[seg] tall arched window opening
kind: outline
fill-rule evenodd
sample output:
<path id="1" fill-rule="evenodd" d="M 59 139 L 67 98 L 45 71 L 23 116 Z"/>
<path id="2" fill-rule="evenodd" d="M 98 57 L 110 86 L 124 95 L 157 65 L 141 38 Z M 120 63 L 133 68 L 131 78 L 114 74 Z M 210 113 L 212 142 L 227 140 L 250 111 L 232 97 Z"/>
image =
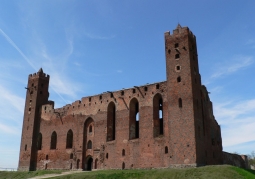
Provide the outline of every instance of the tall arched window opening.
<path id="1" fill-rule="evenodd" d="M 41 150 L 42 148 L 42 134 L 40 133 L 38 134 L 37 143 L 37 150 Z"/>
<path id="2" fill-rule="evenodd" d="M 136 98 L 134 98 L 130 101 L 130 105 L 129 112 L 130 110 L 129 119 L 130 117 L 129 124 L 129 138 L 132 139 L 139 138 L 139 104 Z"/>
<path id="3" fill-rule="evenodd" d="M 71 129 L 70 129 L 67 134 L 66 141 L 66 148 L 72 148 L 73 146 L 73 133 Z"/>
<path id="4" fill-rule="evenodd" d="M 87 144 L 87 149 L 92 149 L 92 141 L 90 139 Z"/>
<path id="5" fill-rule="evenodd" d="M 108 105 L 107 114 L 107 141 L 110 141 L 115 140 L 115 134 L 116 126 L 115 128 L 116 116 L 116 108 L 114 102 L 112 102 Z"/>
<path id="6" fill-rule="evenodd" d="M 57 141 L 57 135 L 55 131 L 54 131 L 51 136 L 51 140 L 50 149 L 56 149 Z"/>
<path id="7" fill-rule="evenodd" d="M 153 126 L 154 124 L 153 129 L 153 135 L 154 137 L 158 137 L 159 135 L 163 135 L 164 128 L 163 125 L 164 125 L 163 120 L 163 99 L 161 95 L 162 94 L 156 94 L 153 99 Z"/>

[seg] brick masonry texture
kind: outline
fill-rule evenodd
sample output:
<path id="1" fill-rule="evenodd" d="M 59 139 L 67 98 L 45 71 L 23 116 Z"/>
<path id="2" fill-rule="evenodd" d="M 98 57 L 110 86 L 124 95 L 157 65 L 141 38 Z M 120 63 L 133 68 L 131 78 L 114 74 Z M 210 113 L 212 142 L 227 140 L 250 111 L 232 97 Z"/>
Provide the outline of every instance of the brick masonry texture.
<path id="1" fill-rule="evenodd" d="M 48 100 L 49 95 L 48 90 L 50 77 L 40 69 L 37 73 L 29 75 L 27 89 L 19 161 L 19 170 L 66 169 L 81 169 L 85 170 L 106 169 L 156 168 L 179 167 L 191 167 L 223 163 L 221 129 L 213 115 L 212 103 L 209 98 L 206 87 L 201 84 L 201 78 L 199 72 L 196 43 L 196 38 L 188 27 L 182 27 L 178 25 L 171 35 L 169 31 L 164 34 L 165 38 L 166 70 L 167 81 L 135 87 L 128 89 L 110 92 L 83 98 L 58 109 L 54 109 L 54 102 Z"/>

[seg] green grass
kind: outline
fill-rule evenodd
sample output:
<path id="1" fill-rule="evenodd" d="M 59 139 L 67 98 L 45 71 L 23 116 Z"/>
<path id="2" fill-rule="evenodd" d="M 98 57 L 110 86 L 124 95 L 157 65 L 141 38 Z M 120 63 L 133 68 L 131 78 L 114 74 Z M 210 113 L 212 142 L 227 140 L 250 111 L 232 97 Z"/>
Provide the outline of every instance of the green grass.
<path id="1" fill-rule="evenodd" d="M 155 169 L 147 170 L 143 169 L 137 170 L 107 170 L 88 172 L 84 172 L 61 176 L 52 178 L 53 179 L 83 179 L 87 178 L 92 179 L 151 179 L 169 179 L 167 178 L 176 179 L 186 179 L 184 178 L 193 179 L 251 179 L 255 179 L 255 170 L 247 170 L 232 166 L 226 165 L 218 165 L 216 166 L 208 166 L 196 168 L 176 169 Z M 19 179 L 32 177 L 38 175 L 47 174 L 51 172 L 60 173 L 60 171 L 37 171 L 35 172 L 0 172 L 0 178 L 19 178 Z"/>
<path id="2" fill-rule="evenodd" d="M 37 171 L 0 171 L 0 179 L 25 179 L 37 176 L 39 176 L 47 174 L 59 174 L 63 172 L 60 170 L 43 170 L 39 171 L 39 170 Z"/>

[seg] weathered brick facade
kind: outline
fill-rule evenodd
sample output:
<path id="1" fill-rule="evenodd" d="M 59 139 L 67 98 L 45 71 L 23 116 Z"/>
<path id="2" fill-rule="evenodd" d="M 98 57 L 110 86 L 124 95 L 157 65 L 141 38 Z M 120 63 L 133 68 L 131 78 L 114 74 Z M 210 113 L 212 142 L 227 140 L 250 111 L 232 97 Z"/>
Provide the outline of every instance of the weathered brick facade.
<path id="1" fill-rule="evenodd" d="M 54 101 L 48 101 L 49 75 L 44 75 L 42 68 L 35 74 L 29 75 L 27 89 L 19 162 L 19 170 L 58 169 L 82 169 L 86 170 L 97 169 L 116 169 L 149 168 L 197 166 L 222 163 L 222 144 L 220 127 L 213 115 L 212 104 L 205 86 L 201 85 L 201 78 L 199 72 L 196 43 L 196 38 L 188 28 L 178 25 L 171 36 L 169 31 L 165 33 L 166 68 L 167 80 L 160 82 L 118 91 L 109 92 L 93 96 L 86 97 L 58 109 L 54 109 Z"/>

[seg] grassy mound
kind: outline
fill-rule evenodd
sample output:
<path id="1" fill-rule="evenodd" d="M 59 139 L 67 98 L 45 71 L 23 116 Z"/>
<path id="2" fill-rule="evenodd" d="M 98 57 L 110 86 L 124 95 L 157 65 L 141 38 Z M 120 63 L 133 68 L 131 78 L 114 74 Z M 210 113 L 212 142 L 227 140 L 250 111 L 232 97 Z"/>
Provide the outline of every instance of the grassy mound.
<path id="1" fill-rule="evenodd" d="M 84 172 L 71 174 L 52 178 L 53 179 L 83 179 L 87 178 L 92 179 L 133 179 L 137 178 L 142 179 L 186 179 L 184 178 L 193 179 L 234 179 L 255 179 L 255 170 L 247 170 L 232 166 L 226 165 L 218 165 L 216 166 L 208 166 L 196 168 L 176 169 L 159 169 L 143 170 L 145 169 L 137 170 L 108 170 L 88 172 Z M 34 172 L 0 172 L 0 178 L 27 178 L 43 174 L 39 172 L 50 172 L 55 172 L 53 171 L 38 171 Z"/>

